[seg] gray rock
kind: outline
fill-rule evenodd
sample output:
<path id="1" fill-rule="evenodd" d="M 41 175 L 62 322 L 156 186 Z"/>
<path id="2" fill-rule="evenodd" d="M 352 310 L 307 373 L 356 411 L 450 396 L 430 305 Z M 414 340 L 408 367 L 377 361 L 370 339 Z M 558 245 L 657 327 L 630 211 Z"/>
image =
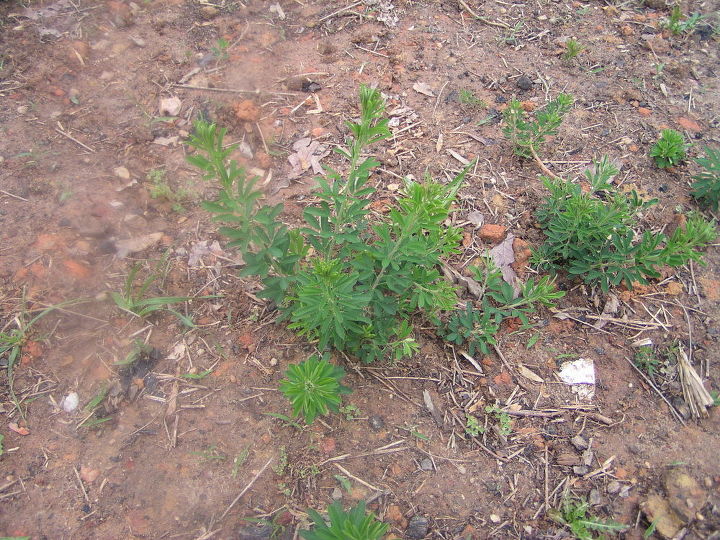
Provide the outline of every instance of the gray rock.
<path id="1" fill-rule="evenodd" d="M 424 471 L 432 471 L 433 469 L 433 464 L 431 459 L 427 458 L 426 458 L 422 460 L 420 464 L 420 468 Z"/>
<path id="2" fill-rule="evenodd" d="M 410 520 L 407 528 L 405 532 L 407 538 L 416 539 L 422 539 L 427 535 L 429 527 L 429 523 L 427 518 L 423 516 L 418 515 L 414 515 Z"/>
<path id="3" fill-rule="evenodd" d="M 579 451 L 583 451 L 589 449 L 589 444 L 582 436 L 578 435 L 570 440 L 571 444 Z"/>
<path id="4" fill-rule="evenodd" d="M 369 418 L 369 424 L 372 429 L 376 431 L 383 429 L 385 424 L 383 418 L 378 415 L 374 415 Z"/>
<path id="5" fill-rule="evenodd" d="M 588 501 L 591 506 L 597 506 L 601 504 L 602 500 L 601 494 L 600 493 L 598 489 L 594 488 L 589 493 Z"/>
<path id="6" fill-rule="evenodd" d="M 332 492 L 331 496 L 333 500 L 338 500 L 342 499 L 343 495 L 341 490 L 339 488 L 335 487 Z"/>
<path id="7" fill-rule="evenodd" d="M 576 466 L 578 465 L 572 467 L 573 473 L 579 476 L 586 475 L 589 471 L 589 467 L 582 465 Z"/>

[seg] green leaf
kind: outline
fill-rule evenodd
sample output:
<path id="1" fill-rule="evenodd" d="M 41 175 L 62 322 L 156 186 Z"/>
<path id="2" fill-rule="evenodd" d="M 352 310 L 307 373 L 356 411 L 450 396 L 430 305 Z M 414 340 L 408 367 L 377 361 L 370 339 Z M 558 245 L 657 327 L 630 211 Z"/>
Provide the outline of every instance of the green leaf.
<path id="1" fill-rule="evenodd" d="M 352 490 L 352 485 L 348 478 L 343 475 L 338 474 L 334 475 L 334 477 L 340 484 L 343 489 L 349 494 Z"/>
<path id="2" fill-rule="evenodd" d="M 212 373 L 212 369 L 208 369 L 196 374 L 192 373 L 181 374 L 180 377 L 188 379 L 202 379 Z"/>
<path id="3" fill-rule="evenodd" d="M 84 411 L 90 412 L 97 408 L 107 395 L 108 391 L 108 386 L 103 386 L 100 390 L 84 407 Z"/>

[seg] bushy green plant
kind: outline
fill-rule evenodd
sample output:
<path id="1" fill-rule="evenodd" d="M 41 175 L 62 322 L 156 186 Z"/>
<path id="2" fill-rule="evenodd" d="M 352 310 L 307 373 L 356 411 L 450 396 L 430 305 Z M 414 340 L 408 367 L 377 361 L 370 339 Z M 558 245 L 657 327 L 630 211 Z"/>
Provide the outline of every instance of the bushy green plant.
<path id="1" fill-rule="evenodd" d="M 661 22 L 661 27 L 666 28 L 674 35 L 679 35 L 692 32 L 695 28 L 699 21 L 703 19 L 702 15 L 698 13 L 694 13 L 687 17 L 684 17 L 680 5 L 676 4 L 672 9 L 669 17 L 665 19 Z"/>
<path id="2" fill-rule="evenodd" d="M 706 170 L 692 177 L 695 181 L 692 186 L 692 196 L 711 208 L 717 212 L 720 201 L 720 150 L 707 147 L 704 148 L 706 157 L 696 159 L 696 162 Z"/>
<path id="3" fill-rule="evenodd" d="M 508 413 L 500 409 L 496 404 L 492 406 L 485 406 L 485 413 L 494 415 L 498 422 L 499 426 L 499 431 L 501 435 L 507 437 L 512 433 L 512 421 Z"/>
<path id="4" fill-rule="evenodd" d="M 652 346 L 645 346 L 638 349 L 635 354 L 634 363 L 637 367 L 646 373 L 650 378 L 654 378 L 654 377 L 661 367 L 661 363 Z"/>
<path id="5" fill-rule="evenodd" d="M 465 433 L 472 437 L 476 437 L 485 432 L 485 428 L 479 424 L 478 419 L 474 416 L 470 414 L 466 414 L 466 418 Z"/>
<path id="6" fill-rule="evenodd" d="M 229 156 L 234 147 L 223 148 L 225 131 L 203 121 L 197 122 L 189 144 L 199 152 L 188 157 L 189 162 L 204 170 L 208 179 L 219 179 L 221 187 L 217 200 L 203 204 L 218 220 L 227 224 L 219 230 L 231 239 L 230 245 L 239 248 L 246 263 L 241 275 L 258 277 L 264 286 L 258 295 L 272 300 L 280 306 L 291 327 L 317 344 L 320 349 L 335 348 L 371 361 L 389 354 L 398 357 L 413 353 L 417 347 L 412 336 L 411 315 L 420 308 L 430 315 L 452 307 L 457 300 L 455 291 L 439 273 L 438 265 L 442 259 L 457 252 L 461 234 L 457 228 L 444 226 L 451 205 L 464 177 L 465 171 L 446 186 L 427 178 L 422 183 L 407 181 L 397 206 L 378 224 L 367 220 L 369 197 L 375 190 L 368 183 L 371 171 L 380 164 L 373 157 L 364 157 L 367 147 L 390 136 L 383 101 L 377 90 L 362 86 L 360 92 L 360 120 L 348 124 L 350 134 L 345 147 L 337 150 L 350 163 L 346 175 L 328 167 L 328 178 L 318 178 L 320 203 L 304 210 L 305 226 L 291 231 L 281 222 L 282 205 L 263 205 L 261 192 Z"/>
<path id="7" fill-rule="evenodd" d="M 573 59 L 579 55 L 584 49 L 584 46 L 581 45 L 580 42 L 573 38 L 569 38 L 565 43 L 566 49 L 563 54 L 563 58 L 568 61 Z"/>
<path id="8" fill-rule="evenodd" d="M 345 375 L 343 368 L 332 364 L 328 362 L 328 354 L 321 358 L 316 355 L 312 355 L 306 360 L 298 364 L 290 364 L 285 374 L 286 378 L 281 381 L 280 390 L 292 404 L 294 416 L 302 416 L 309 425 L 319 415 L 325 415 L 330 411 L 337 412 L 342 400 L 341 395 L 350 393 L 350 389 L 344 386 L 340 382 Z"/>
<path id="9" fill-rule="evenodd" d="M 612 520 L 603 520 L 595 516 L 588 515 L 589 505 L 587 501 L 566 494 L 563 499 L 562 506 L 560 509 L 551 509 L 548 514 L 551 519 L 559 524 L 567 526 L 577 540 L 591 540 L 605 538 L 604 533 L 616 534 L 627 529 L 627 526 Z M 599 537 L 594 534 L 595 532 L 600 533 Z"/>
<path id="10" fill-rule="evenodd" d="M 516 99 L 511 100 L 507 107 L 503 112 L 504 125 L 503 132 L 512 144 L 517 155 L 526 158 L 537 157 L 540 147 L 545 141 L 548 136 L 556 135 L 564 116 L 570 109 L 573 103 L 573 97 L 567 94 L 561 94 L 537 111 L 533 121 L 524 120 L 525 113 L 521 103 Z"/>
<path id="11" fill-rule="evenodd" d="M 537 305 L 552 306 L 552 301 L 564 297 L 564 292 L 555 290 L 554 281 L 546 275 L 537 281 L 533 278 L 528 279 L 520 288 L 519 295 L 510 284 L 503 280 L 502 273 L 490 258 L 485 258 L 480 266 L 470 267 L 483 292 L 480 300 L 481 306 L 478 310 L 469 300 L 464 309 L 459 309 L 452 312 L 445 327 L 445 340 L 459 345 L 467 344 L 469 354 L 473 356 L 477 350 L 484 354 L 490 354 L 492 346 L 496 344 L 495 337 L 503 320 L 507 318 L 518 317 L 523 324 L 529 324 L 528 316 L 535 311 Z"/>
<path id="12" fill-rule="evenodd" d="M 388 524 L 377 521 L 373 513 L 367 514 L 364 501 L 359 502 L 356 506 L 347 511 L 343 510 L 340 502 L 336 501 L 328 507 L 329 525 L 319 513 L 312 509 L 307 511 L 314 523 L 312 530 L 300 530 L 299 535 L 306 540 L 379 540 L 388 530 Z"/>
<path id="13" fill-rule="evenodd" d="M 634 190 L 628 194 L 617 192 L 609 182 L 619 171 L 605 156 L 601 161 L 595 163 L 594 169 L 586 171 L 585 175 L 591 187 L 589 193 L 584 193 L 579 185 L 560 179 L 543 178 L 543 183 L 550 193 L 535 215 L 546 235 L 546 240 L 533 254 L 532 262 L 540 268 L 554 271 L 564 268 L 570 275 L 581 277 L 586 283 L 597 284 L 605 291 L 623 282 L 630 288 L 634 282 L 647 283 L 647 279 L 660 277 L 658 267 L 665 265 L 677 267 L 691 260 L 701 261 L 701 249 L 715 238 L 715 223 L 706 221 L 699 213 L 689 212 L 686 225 L 678 228 L 669 237 L 664 234 L 645 231 L 640 235 L 635 234 L 639 212 L 655 204 L 655 200 L 643 201 Z"/>
<path id="14" fill-rule="evenodd" d="M 657 166 L 661 168 L 669 168 L 682 162 L 686 156 L 687 145 L 681 132 L 671 129 L 663 129 L 658 140 L 650 149 L 650 155 L 654 160 Z"/>

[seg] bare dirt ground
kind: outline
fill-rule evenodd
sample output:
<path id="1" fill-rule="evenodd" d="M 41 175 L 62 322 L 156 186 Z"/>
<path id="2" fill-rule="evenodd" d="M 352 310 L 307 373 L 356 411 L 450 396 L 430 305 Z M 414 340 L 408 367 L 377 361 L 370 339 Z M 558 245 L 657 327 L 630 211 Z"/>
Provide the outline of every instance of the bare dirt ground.
<path id="1" fill-rule="evenodd" d="M 356 116 L 359 84 L 376 85 L 386 96 L 394 137 L 374 148 L 382 164 L 373 209 L 382 215 L 406 174 L 444 178 L 462 168 L 461 160 L 479 159 L 460 195 L 456 220 L 467 224 L 461 266 L 498 241 L 481 235 L 465 217 L 474 210 L 534 246 L 543 241 L 532 214 L 545 194 L 534 164 L 515 157 L 501 133 L 499 110 L 515 96 L 531 111 L 564 90 L 577 102 L 543 157 L 554 172 L 572 179 L 594 158 L 606 153 L 620 164 L 622 183 L 660 201 L 643 219 L 656 230 L 673 223 L 675 212 L 697 207 L 689 195 L 690 177 L 699 170 L 692 160 L 670 171 L 655 168 L 647 152 L 663 126 L 684 131 L 693 157 L 720 139 L 720 71 L 717 2 L 682 1 L 683 13 L 706 13 L 708 19 L 686 35 L 672 36 L 658 24 L 669 12 L 663 2 L 514 2 L 261 0 L 13 1 L 0 2 L 0 323 L 7 334 L 48 306 L 71 299 L 87 300 L 52 311 L 28 329 L 15 365 L 4 353 L 1 383 L 0 535 L 38 539 L 131 538 L 293 538 L 308 522 L 306 508 L 323 509 L 336 497 L 347 506 L 364 498 L 397 538 L 559 538 L 572 536 L 568 528 L 549 518 L 570 494 L 589 502 L 588 515 L 625 524 L 621 538 L 717 538 L 720 530 L 720 415 L 714 406 L 702 420 L 690 417 L 670 360 L 656 380 L 666 402 L 632 366 L 633 342 L 649 337 L 660 351 L 679 343 L 710 390 L 718 390 L 720 260 L 716 246 L 707 250 L 707 265 L 681 268 L 648 287 L 619 292 L 620 306 L 611 323 L 593 327 L 607 297 L 573 281 L 561 282 L 568 293 L 558 305 L 571 319 L 543 310 L 533 331 L 503 327 L 497 355 L 478 357 L 474 366 L 427 329 L 418 336 L 422 351 L 409 361 L 361 366 L 338 356 L 347 371 L 353 409 L 303 428 L 267 415 L 291 413 L 277 386 L 288 363 L 301 361 L 314 349 L 275 321 L 276 313 L 255 297 L 257 283 L 237 277 L 239 262 L 199 204 L 216 189 L 185 162 L 185 140 L 199 114 L 229 128 L 228 141 L 242 143 L 236 159 L 261 177 L 268 198 L 286 203 L 285 221 L 295 224 L 313 192 L 313 167 L 289 164 L 295 142 L 308 137 L 329 149 L 345 140 L 344 121 Z M 134 318 L 116 308 L 108 293 L 120 291 L 136 262 L 142 279 L 156 272 L 148 294 L 194 296 L 177 308 L 198 324 L 189 331 L 170 313 Z M 595 397 L 583 402 L 555 375 L 562 362 L 583 357 L 595 361 Z M 464 415 L 496 403 L 510 415 L 510 433 L 498 430 L 498 414 L 485 414 L 488 431 L 474 440 L 464 432 Z M 563 59 L 568 37 L 585 47 L 575 59 Z M 319 163 L 343 166 L 336 157 L 317 151 Z M 61 401 L 75 391 L 78 408 Z M 438 411 L 430 415 L 425 394 Z M 136 362 L 121 365 L 134 350 Z"/>

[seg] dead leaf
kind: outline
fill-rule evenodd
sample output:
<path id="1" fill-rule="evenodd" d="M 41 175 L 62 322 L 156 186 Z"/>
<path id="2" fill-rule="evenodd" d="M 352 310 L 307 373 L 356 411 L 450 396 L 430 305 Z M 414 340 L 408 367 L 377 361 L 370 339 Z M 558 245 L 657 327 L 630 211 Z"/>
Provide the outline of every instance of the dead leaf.
<path id="1" fill-rule="evenodd" d="M 459 350 L 458 353 L 462 356 L 476 368 L 479 373 L 484 373 L 482 368 L 478 362 L 464 350 Z"/>
<path id="2" fill-rule="evenodd" d="M 217 256 L 221 256 L 225 253 L 220 246 L 218 241 L 214 241 L 209 247 L 207 239 L 194 243 L 190 250 L 190 253 L 188 259 L 188 267 L 198 267 L 203 265 L 203 256 L 210 254 Z"/>
<path id="3" fill-rule="evenodd" d="M 509 232 L 504 240 L 490 250 L 490 255 L 496 265 L 500 268 L 512 264 L 515 260 L 513 245 L 514 235 Z"/>
<path id="4" fill-rule="evenodd" d="M 177 96 L 166 98 L 161 98 L 159 106 L 159 112 L 161 116 L 177 116 L 181 110 L 182 104 L 181 100 Z"/>
<path id="5" fill-rule="evenodd" d="M 540 383 L 544 383 L 544 379 L 532 371 L 521 364 L 518 364 L 518 372 L 524 377 L 534 382 Z"/>
<path id="6" fill-rule="evenodd" d="M 181 359 L 185 356 L 186 350 L 186 345 L 182 342 L 177 342 L 173 347 L 172 351 L 168 354 L 167 359 L 177 361 Z"/>
<path id="7" fill-rule="evenodd" d="M 458 153 L 451 149 L 447 149 L 447 153 L 450 155 L 462 164 L 466 166 L 470 164 L 470 161 L 468 160 Z"/>
<path id="8" fill-rule="evenodd" d="M 606 302 L 601 316 L 611 317 L 616 314 L 620 306 L 618 298 L 615 294 L 609 293 L 608 298 Z M 602 329 L 606 325 L 608 321 L 603 318 L 596 320 L 593 326 L 596 329 Z"/>
<path id="9" fill-rule="evenodd" d="M 178 143 L 179 137 L 177 136 L 172 136 L 170 137 L 158 137 L 153 140 L 153 143 L 164 146 L 174 146 Z"/>
<path id="10" fill-rule="evenodd" d="M 325 145 L 320 144 L 320 143 L 309 138 L 303 138 L 293 143 L 293 149 L 295 153 L 288 156 L 288 160 L 292 166 L 291 178 L 295 178 L 300 176 L 307 170 L 312 167 L 314 173 L 325 175 L 324 171 L 320 163 L 320 159 L 328 156 L 330 152 Z"/>
<path id="11" fill-rule="evenodd" d="M 13 431 L 19 434 L 19 435 L 26 436 L 30 434 L 30 432 L 28 428 L 24 427 L 19 427 L 18 424 L 13 422 L 14 423 L 9 423 L 8 427 Z"/>
<path id="12" fill-rule="evenodd" d="M 463 276 L 459 276 L 458 280 L 461 284 L 465 286 L 470 293 L 471 294 L 479 299 L 481 299 L 485 291 L 483 286 L 478 282 L 472 278 L 467 277 Z"/>
<path id="13" fill-rule="evenodd" d="M 477 228 L 483 225 L 485 217 L 483 213 L 478 211 L 471 211 L 467 216 L 467 220 L 469 221 Z"/>
<path id="14" fill-rule="evenodd" d="M 413 84 L 413 88 L 416 92 L 420 93 L 429 97 L 435 97 L 434 93 L 430 86 L 426 83 L 422 82 L 417 82 Z"/>
<path id="15" fill-rule="evenodd" d="M 423 398 L 425 405 L 435 421 L 438 425 L 443 426 L 443 419 L 440 413 L 435 407 L 432 401 L 430 394 L 428 390 L 423 390 Z"/>
<path id="16" fill-rule="evenodd" d="M 519 282 L 517 275 L 511 265 L 515 262 L 515 256 L 513 246 L 514 236 L 512 233 L 508 233 L 505 239 L 500 243 L 490 250 L 489 254 L 497 266 L 501 271 L 504 280 L 513 287 L 514 293 L 514 297 L 518 296 L 520 291 Z"/>
<path id="17" fill-rule="evenodd" d="M 123 258 L 130 254 L 145 250 L 150 247 L 159 242 L 163 235 L 162 231 L 145 235 L 138 237 L 115 241 L 116 253 L 119 258 Z"/>
<path id="18" fill-rule="evenodd" d="M 442 270 L 444 275 L 451 283 L 455 283 L 468 290 L 468 292 L 479 299 L 484 295 L 484 288 L 474 279 L 464 276 L 451 267 L 442 264 Z"/>

